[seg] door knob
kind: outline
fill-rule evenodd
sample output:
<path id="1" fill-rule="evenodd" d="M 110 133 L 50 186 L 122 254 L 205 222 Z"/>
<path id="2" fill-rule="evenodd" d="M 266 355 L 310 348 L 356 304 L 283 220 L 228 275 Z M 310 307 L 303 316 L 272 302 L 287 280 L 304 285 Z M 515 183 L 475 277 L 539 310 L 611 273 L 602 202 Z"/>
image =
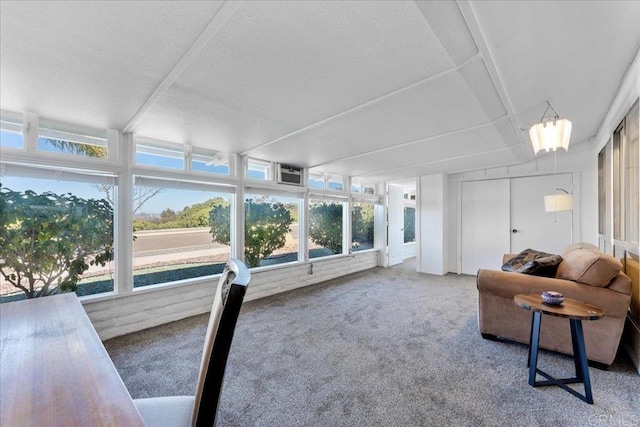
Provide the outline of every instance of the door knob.
<path id="1" fill-rule="evenodd" d="M 516 233 L 519 231 L 516 229 L 512 229 L 512 233 Z"/>

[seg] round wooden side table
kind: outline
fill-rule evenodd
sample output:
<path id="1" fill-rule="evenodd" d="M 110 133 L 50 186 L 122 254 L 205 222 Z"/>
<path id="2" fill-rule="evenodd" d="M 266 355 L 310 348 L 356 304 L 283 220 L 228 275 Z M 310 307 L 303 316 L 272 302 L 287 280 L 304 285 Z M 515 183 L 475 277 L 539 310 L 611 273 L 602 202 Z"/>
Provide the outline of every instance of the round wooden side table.
<path id="1" fill-rule="evenodd" d="M 537 294 L 519 294 L 514 297 L 514 301 L 518 306 L 533 311 L 528 362 L 529 372 L 529 385 L 534 387 L 541 386 L 557 385 L 589 404 L 593 403 L 582 324 L 582 320 L 597 320 L 602 318 L 605 314 L 603 310 L 594 305 L 568 298 L 560 305 L 551 305 L 543 302 L 541 295 Z M 572 340 L 575 371 L 576 375 L 572 378 L 557 379 L 537 368 L 539 339 L 542 314 L 560 317 L 569 319 Z M 580 394 L 566 385 L 566 384 L 584 383 L 585 395 Z M 543 381 L 536 381 L 536 373 L 547 379 Z"/>

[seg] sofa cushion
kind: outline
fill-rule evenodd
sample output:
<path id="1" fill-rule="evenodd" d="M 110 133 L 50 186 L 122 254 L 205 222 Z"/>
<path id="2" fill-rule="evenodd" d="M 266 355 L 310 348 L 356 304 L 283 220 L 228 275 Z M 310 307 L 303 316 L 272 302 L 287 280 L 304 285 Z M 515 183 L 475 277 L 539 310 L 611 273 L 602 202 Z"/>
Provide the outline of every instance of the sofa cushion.
<path id="1" fill-rule="evenodd" d="M 504 271 L 508 271 L 539 276 L 550 277 L 555 277 L 557 269 L 563 258 L 558 255 L 543 252 L 531 249 L 526 249 L 507 261 L 501 268 Z"/>
<path id="2" fill-rule="evenodd" d="M 566 254 L 563 261 L 558 268 L 556 276 L 558 278 L 570 280 L 586 284 L 593 286 L 602 287 L 609 285 L 622 269 L 622 265 L 619 260 L 609 255 L 594 250 L 590 248 L 579 248 L 571 251 Z"/>
<path id="3" fill-rule="evenodd" d="M 565 259 L 567 254 L 575 250 L 582 249 L 586 249 L 593 250 L 597 252 L 600 252 L 598 247 L 594 245 L 588 243 L 582 242 L 578 242 L 580 243 L 575 243 L 570 245 L 565 248 L 561 254 L 561 256 Z"/>

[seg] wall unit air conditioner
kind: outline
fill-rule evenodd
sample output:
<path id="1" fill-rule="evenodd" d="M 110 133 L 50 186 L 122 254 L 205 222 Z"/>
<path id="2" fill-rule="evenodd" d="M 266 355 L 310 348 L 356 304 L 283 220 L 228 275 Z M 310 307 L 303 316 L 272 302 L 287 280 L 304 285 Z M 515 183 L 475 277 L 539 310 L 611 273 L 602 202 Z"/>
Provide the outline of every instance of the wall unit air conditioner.
<path id="1" fill-rule="evenodd" d="M 291 185 L 302 186 L 304 177 L 304 168 L 290 165 L 281 164 L 277 164 L 277 182 L 281 184 L 286 184 Z"/>

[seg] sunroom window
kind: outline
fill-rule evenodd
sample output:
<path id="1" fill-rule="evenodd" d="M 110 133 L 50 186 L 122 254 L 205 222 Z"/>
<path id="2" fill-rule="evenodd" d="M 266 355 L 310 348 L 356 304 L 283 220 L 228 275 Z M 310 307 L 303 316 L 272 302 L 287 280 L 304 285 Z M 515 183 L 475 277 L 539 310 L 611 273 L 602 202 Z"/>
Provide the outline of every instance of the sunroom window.
<path id="1" fill-rule="evenodd" d="M 138 165 L 150 166 L 159 168 L 185 170 L 185 156 L 183 147 L 175 147 L 149 141 L 141 140 L 136 143 L 135 156 L 135 163 Z"/>
<path id="2" fill-rule="evenodd" d="M 211 151 L 197 148 L 193 148 L 191 152 L 191 171 L 222 175 L 230 175 L 229 157 L 228 153 Z"/>
<path id="3" fill-rule="evenodd" d="M 80 296 L 114 291 L 114 205 L 117 183 L 116 176 L 10 164 L 2 164 L 0 210 L 0 271 L 0 302 L 41 296 L 64 291 L 74 291 Z"/>
<path id="4" fill-rule="evenodd" d="M 38 135 L 38 150 L 41 151 L 82 156 L 103 159 L 108 157 L 108 147 L 106 130 L 105 132 L 97 131 L 93 132 L 85 131 L 78 131 L 52 125 L 41 124 Z"/>
<path id="5" fill-rule="evenodd" d="M 351 191 L 352 193 L 357 194 L 364 194 L 371 195 L 375 194 L 375 190 L 374 185 L 370 183 L 366 183 L 358 180 L 352 180 Z"/>
<path id="6" fill-rule="evenodd" d="M 335 175 L 331 175 L 327 177 L 327 188 L 332 190 L 343 191 L 344 189 L 344 178 L 341 176 Z"/>
<path id="7" fill-rule="evenodd" d="M 272 181 L 273 179 L 272 166 L 271 162 L 250 158 L 246 159 L 246 177 L 252 179 L 259 180 Z"/>
<path id="8" fill-rule="evenodd" d="M 320 173 L 311 173 L 310 171 L 308 179 L 308 187 L 313 188 L 322 189 L 326 188 L 325 187 L 324 175 Z"/>
<path id="9" fill-rule="evenodd" d="M 329 198 L 322 196 L 311 196 L 309 203 L 309 238 L 308 242 L 309 252 L 309 258 L 315 258 L 344 253 L 344 226 L 345 224 L 344 215 L 346 211 L 346 200 L 342 200 L 335 198 Z"/>
<path id="10" fill-rule="evenodd" d="M 0 147 L 22 149 L 24 148 L 23 133 L 23 126 L 21 118 L 17 115 L 10 115 L 7 113 L 0 113 Z"/>
<path id="11" fill-rule="evenodd" d="M 133 197 L 133 213 L 134 237 L 133 250 L 134 288 L 150 285 L 173 282 L 221 273 L 225 262 L 229 259 L 231 251 L 231 219 L 233 215 L 233 188 L 194 182 L 160 179 L 150 177 L 136 176 Z"/>
<path id="12" fill-rule="evenodd" d="M 374 220 L 375 204 L 367 202 L 352 202 L 351 207 L 352 235 L 352 243 L 351 252 L 359 251 L 374 248 Z"/>
<path id="13" fill-rule="evenodd" d="M 302 199 L 297 195 L 258 189 L 246 189 L 244 206 L 245 220 L 245 248 L 244 259 L 249 267 L 255 267 L 286 263 L 298 261 L 299 243 L 299 214 Z"/>

